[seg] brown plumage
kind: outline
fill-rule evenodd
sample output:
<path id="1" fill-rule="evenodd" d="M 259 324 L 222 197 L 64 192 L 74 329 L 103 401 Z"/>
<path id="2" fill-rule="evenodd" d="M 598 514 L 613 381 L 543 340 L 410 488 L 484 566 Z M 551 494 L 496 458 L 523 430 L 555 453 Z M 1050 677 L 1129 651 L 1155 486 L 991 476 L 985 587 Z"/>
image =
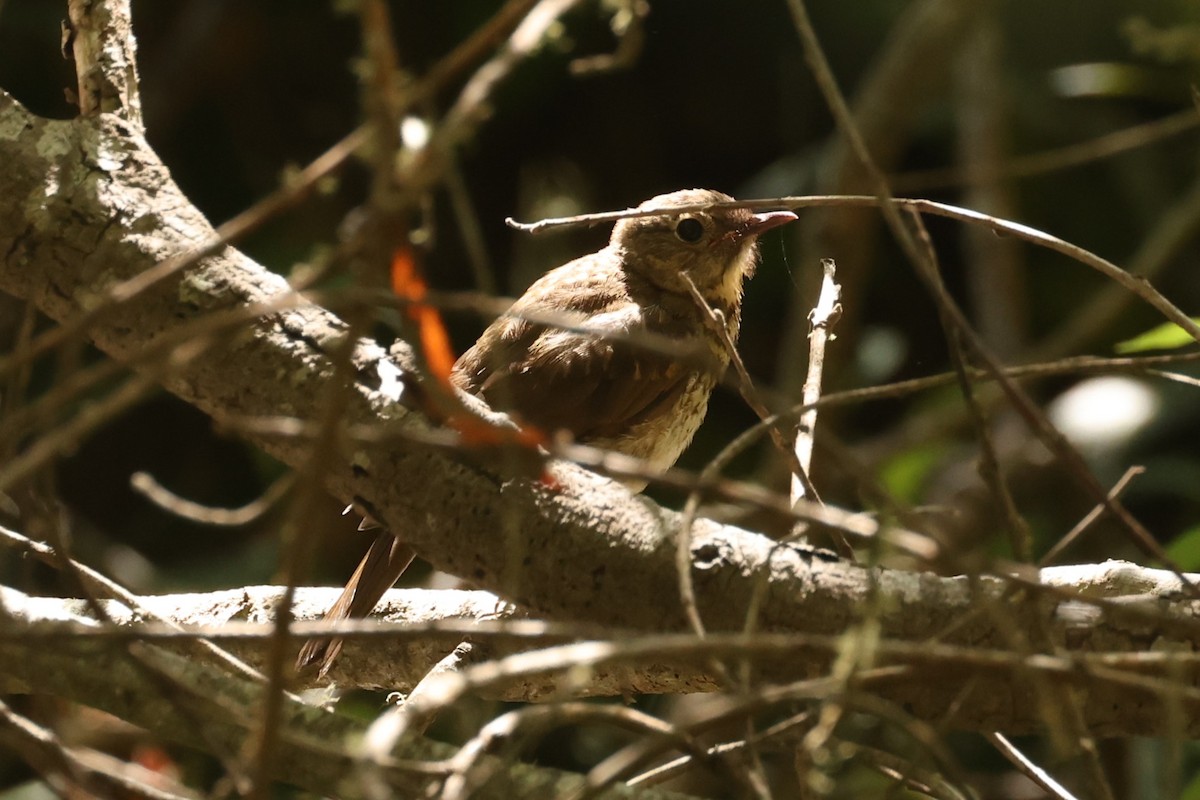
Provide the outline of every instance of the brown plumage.
<path id="1" fill-rule="evenodd" d="M 711 329 L 681 275 L 689 276 L 710 306 L 722 312 L 732 339 L 738 335 L 743 282 L 757 266 L 757 235 L 796 218 L 791 212 L 752 213 L 744 208 L 701 211 L 622 219 L 615 224 L 608 246 L 555 269 L 535 281 L 504 317 L 497 319 L 456 363 L 452 378 L 458 388 L 481 397 L 493 408 L 546 431 L 565 430 L 580 442 L 642 458 L 659 470 L 671 466 L 689 444 L 704 417 L 710 394 L 729 357 L 719 337 Z M 366 616 L 412 560 L 412 553 L 387 532 L 380 533 L 326 619 Z M 632 340 L 646 332 L 680 342 L 684 349 L 707 348 L 716 369 L 700 370 L 691 362 L 639 348 Z M 684 190 L 651 198 L 638 209 L 657 209 L 732 201 L 730 196 L 712 190 Z M 322 661 L 321 675 L 328 670 L 341 647 L 341 640 L 308 642 L 297 661 L 300 669 Z M 595 335 L 536 325 L 525 318 L 567 312 L 582 314 Z M 604 338 L 605 331 L 621 338 Z"/>

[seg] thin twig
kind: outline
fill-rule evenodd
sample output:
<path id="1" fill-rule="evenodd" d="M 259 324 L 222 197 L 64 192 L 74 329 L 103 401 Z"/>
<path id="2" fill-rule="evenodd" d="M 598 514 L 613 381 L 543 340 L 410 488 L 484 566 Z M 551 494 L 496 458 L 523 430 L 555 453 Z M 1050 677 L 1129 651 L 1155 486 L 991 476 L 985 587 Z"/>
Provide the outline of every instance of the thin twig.
<path id="1" fill-rule="evenodd" d="M 1158 311 L 1168 320 L 1177 324 L 1196 340 L 1200 342 L 1200 326 L 1143 279 L 1124 270 L 1107 260 L 1081 247 L 1029 226 L 953 205 L 921 199 L 888 197 L 886 203 L 881 197 L 861 195 L 834 195 L 830 196 L 788 196 L 776 198 L 683 206 L 666 209 L 632 209 L 541 220 L 534 223 L 521 223 L 509 218 L 505 222 L 515 229 L 537 234 L 558 227 L 596 224 L 625 218 L 682 213 L 720 208 L 777 209 L 793 210 L 811 207 L 889 207 L 912 207 L 924 214 L 939 216 L 986 227 L 999 235 L 1012 235 L 1041 247 L 1060 253 L 1097 271 L 1114 281 Z"/>
<path id="2" fill-rule="evenodd" d="M 1056 781 L 1044 770 L 1017 749 L 1003 734 L 997 732 L 987 733 L 986 737 L 1000 753 L 1027 777 L 1043 790 L 1059 800 L 1077 800 L 1076 796 Z"/>
<path id="3" fill-rule="evenodd" d="M 952 311 L 954 303 L 941 277 L 937 256 L 931 239 L 921 217 L 909 209 L 918 240 L 925 250 L 926 258 L 917 264 L 918 273 L 938 307 L 940 320 L 949 349 L 950 357 L 968 415 L 975 429 L 980 448 L 979 473 L 1000 506 L 1014 556 L 1019 561 L 1032 562 L 1032 535 L 1027 523 L 1020 514 L 1004 477 L 997 449 L 987 419 L 968 374 L 968 357 L 964 343 L 965 333 L 960 326 L 961 318 Z"/>
<path id="4" fill-rule="evenodd" d="M 823 278 L 817 304 L 809 314 L 810 328 L 807 374 L 802 392 L 802 403 L 810 408 L 798 418 L 793 451 L 798 468 L 793 470 L 791 496 L 793 504 L 804 499 L 820 503 L 820 498 L 808 477 L 810 473 L 818 411 L 815 405 L 820 399 L 822 392 L 826 347 L 842 311 L 840 303 L 841 287 L 835 280 L 836 266 L 834 259 L 822 259 Z M 853 557 L 853 551 L 840 536 L 834 539 L 842 556 Z M 793 538 L 804 534 L 806 526 L 800 525 L 793 530 Z"/>
<path id="5" fill-rule="evenodd" d="M 1038 566 L 1044 566 L 1051 564 L 1063 551 L 1077 540 L 1107 509 L 1104 503 L 1095 505 L 1080 521 L 1038 560 Z M 1131 481 L 1145 472 L 1145 467 L 1135 465 L 1128 468 L 1118 481 L 1114 485 L 1107 495 L 1110 500 L 1119 497 Z"/>
<path id="6" fill-rule="evenodd" d="M 708 304 L 690 276 L 685 273 L 680 273 L 698 307 L 704 312 L 706 324 L 720 339 L 738 378 L 738 388 L 744 400 L 762 421 L 766 421 L 774 417 L 763 401 L 738 352 L 723 315 Z M 784 430 L 776 425 L 769 425 L 769 432 L 772 440 L 788 462 L 789 468 L 799 482 L 809 490 L 808 497 L 815 502 L 820 501 L 808 477 L 806 469 L 792 451 L 786 440 Z"/>
<path id="7" fill-rule="evenodd" d="M 112 598 L 134 611 L 142 618 L 153 620 L 163 625 L 173 635 L 188 639 L 200 639 L 200 650 L 211 656 L 234 672 L 256 682 L 264 682 L 264 676 L 255 669 L 203 637 L 187 631 L 171 620 L 146 607 L 137 597 L 116 583 L 84 564 L 76 561 L 71 563 L 77 575 L 87 585 L 88 589 L 96 594 Z M 57 568 L 63 563 L 63 557 L 50 546 L 33 540 L 13 530 L 0 526 L 0 545 L 15 547 Z"/>
<path id="8" fill-rule="evenodd" d="M 643 49 L 645 37 L 644 22 L 650 11 L 650 4 L 645 0 L 620 0 L 612 16 L 611 27 L 614 34 L 617 38 L 617 45 L 614 51 L 610 53 L 577 58 L 570 63 L 570 73 L 575 76 L 594 76 L 632 67 Z"/>
<path id="9" fill-rule="evenodd" d="M 244 526 L 260 518 L 291 489 L 294 483 L 294 474 L 288 473 L 276 480 L 258 498 L 238 508 L 217 508 L 186 499 L 170 491 L 148 472 L 140 471 L 130 476 L 130 486 L 145 498 L 165 511 L 186 520 L 199 524 L 226 527 L 239 527 Z"/>
<path id="10" fill-rule="evenodd" d="M 1200 118 L 1194 109 L 1187 109 L 1158 119 L 1132 126 L 1077 143 L 1047 150 L 1013 157 L 998 165 L 995 174 L 999 178 L 1026 178 L 1083 165 L 1115 156 L 1196 129 L 1200 124 Z M 921 193 L 962 186 L 971 186 L 983 177 L 957 166 L 900 173 L 891 177 L 892 186 L 899 191 Z"/>
<path id="11" fill-rule="evenodd" d="M 127 763 L 93 749 L 67 746 L 53 730 L 45 728 L 18 714 L 0 700 L 0 739 L 38 771 L 51 789 L 62 797 L 136 797 L 145 800 L 198 800 L 199 796 L 167 776 L 153 772 L 134 763 Z"/>

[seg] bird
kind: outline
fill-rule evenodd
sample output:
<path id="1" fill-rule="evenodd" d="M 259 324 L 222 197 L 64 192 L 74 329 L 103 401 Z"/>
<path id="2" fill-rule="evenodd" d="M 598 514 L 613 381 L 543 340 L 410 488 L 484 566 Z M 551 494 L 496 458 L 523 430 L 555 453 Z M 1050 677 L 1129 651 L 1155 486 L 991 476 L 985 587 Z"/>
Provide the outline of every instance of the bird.
<path id="1" fill-rule="evenodd" d="M 730 196 L 715 190 L 689 189 L 658 195 L 637 206 L 637 212 L 662 212 L 621 218 L 614 225 L 607 246 L 545 273 L 456 360 L 450 379 L 456 389 L 483 399 L 493 410 L 507 413 L 517 424 L 569 435 L 576 442 L 642 459 L 652 472 L 668 469 L 691 442 L 706 413 L 710 395 L 731 357 L 713 318 L 722 321 L 732 342 L 740 329 L 743 285 L 757 268 L 759 235 L 797 219 L 791 211 L 754 212 L 743 207 L 711 206 L 737 202 Z M 366 617 L 412 561 L 413 552 L 389 531 L 380 531 L 325 620 Z M 307 642 L 296 660 L 302 673 L 319 664 L 323 678 L 341 650 L 340 639 L 320 639 Z M 647 334 L 679 346 L 680 352 L 702 352 L 712 357 L 708 366 L 636 345 L 637 336 Z M 580 315 L 586 324 L 567 330 L 532 321 L 563 314 Z M 643 490 L 646 480 L 625 479 L 626 486 L 634 492 Z M 698 303 L 693 286 L 707 307 Z"/>

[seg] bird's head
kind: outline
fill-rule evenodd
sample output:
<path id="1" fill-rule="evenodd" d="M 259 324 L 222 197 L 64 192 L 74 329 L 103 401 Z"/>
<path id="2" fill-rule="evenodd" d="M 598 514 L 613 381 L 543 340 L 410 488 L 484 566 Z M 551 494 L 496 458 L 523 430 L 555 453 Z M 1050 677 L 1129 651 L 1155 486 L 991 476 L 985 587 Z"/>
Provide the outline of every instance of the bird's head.
<path id="1" fill-rule="evenodd" d="M 664 214 L 622 219 L 614 226 L 609 246 L 620 253 L 626 270 L 637 274 L 664 290 L 687 294 L 688 289 L 682 275 L 686 274 L 707 299 L 736 303 L 740 298 L 743 279 L 753 274 L 757 261 L 757 239 L 763 232 L 797 219 L 790 210 L 756 213 L 744 208 L 717 208 L 672 212 L 676 208 L 734 202 L 734 198 L 713 190 L 691 189 L 656 196 L 638 206 L 638 210 L 663 210 Z"/>

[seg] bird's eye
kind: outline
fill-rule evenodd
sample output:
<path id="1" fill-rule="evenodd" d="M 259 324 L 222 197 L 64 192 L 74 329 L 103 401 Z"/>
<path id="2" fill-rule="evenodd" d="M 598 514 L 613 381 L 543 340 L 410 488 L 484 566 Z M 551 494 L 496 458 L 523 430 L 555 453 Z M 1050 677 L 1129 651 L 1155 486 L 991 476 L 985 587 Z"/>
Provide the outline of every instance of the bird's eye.
<path id="1" fill-rule="evenodd" d="M 679 220 L 676 224 L 674 231 L 677 238 L 686 243 L 693 244 L 699 242 L 704 234 L 704 226 L 700 221 L 694 218 L 688 217 Z"/>

